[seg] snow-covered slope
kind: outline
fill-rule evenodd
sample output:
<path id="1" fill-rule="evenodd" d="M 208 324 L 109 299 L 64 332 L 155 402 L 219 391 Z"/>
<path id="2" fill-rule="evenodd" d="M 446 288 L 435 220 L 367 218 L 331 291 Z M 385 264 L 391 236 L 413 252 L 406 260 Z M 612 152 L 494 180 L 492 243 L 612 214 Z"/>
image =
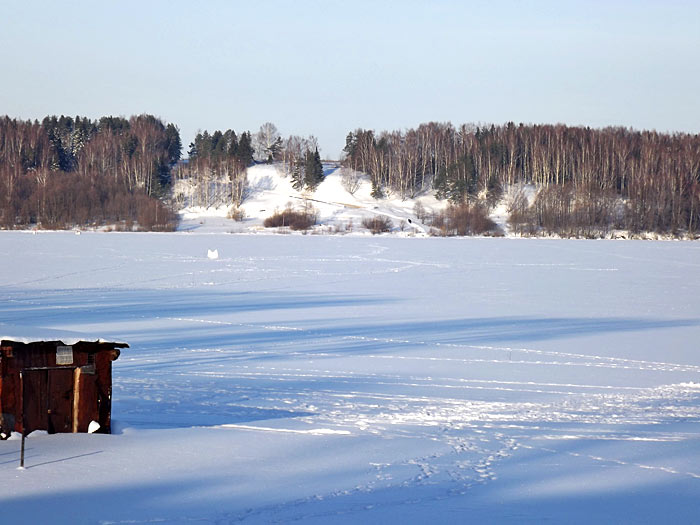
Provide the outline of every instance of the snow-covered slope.
<path id="1" fill-rule="evenodd" d="M 0 441 L 0 508 L 7 523 L 510 523 L 695 523 L 700 513 L 700 262 L 698 243 L 325 236 L 114 233 L 0 232 L 0 320 L 24 325 L 27 338 L 51 329 L 115 337 L 131 345 L 114 364 L 113 435 L 30 435 L 27 441 L 26 470 L 18 472 L 19 440 Z"/>
<path id="2" fill-rule="evenodd" d="M 190 207 L 179 210 L 179 231 L 208 233 L 293 233 L 287 228 L 264 228 L 263 223 L 266 218 L 289 207 L 300 210 L 310 207 L 317 213 L 317 225 L 303 233 L 322 234 L 338 234 L 360 236 L 370 235 L 369 231 L 363 224 L 363 220 L 378 217 L 385 217 L 391 220 L 391 230 L 384 235 L 404 237 L 427 236 L 432 229 L 421 221 L 416 212 L 417 206 L 425 210 L 425 215 L 444 211 L 449 202 L 436 199 L 433 192 L 426 192 L 413 198 L 402 199 L 397 195 L 389 195 L 381 199 L 374 199 L 371 195 L 371 184 L 367 176 L 357 173 L 360 182 L 355 192 L 349 192 L 343 184 L 343 169 L 328 165 L 325 169 L 326 177 L 314 192 L 294 190 L 290 176 L 286 175 L 281 166 L 261 164 L 247 169 L 249 189 L 240 209 L 245 219 L 236 221 L 230 217 L 233 206 L 222 205 L 214 208 Z M 489 211 L 489 215 L 496 225 L 497 236 L 520 237 L 520 233 L 512 231 L 508 221 L 512 203 L 518 199 L 524 199 L 528 206 L 534 202 L 540 188 L 531 184 L 516 184 L 505 188 L 501 200 Z M 640 238 L 652 240 L 675 239 L 672 235 L 653 232 L 631 234 L 624 230 L 611 230 L 604 234 L 606 238 L 619 239 Z M 177 181 L 175 193 L 185 193 L 193 190 L 183 181 Z M 219 187 L 218 201 L 225 200 Z M 625 206 L 621 200 L 618 206 Z"/>
<path id="3" fill-rule="evenodd" d="M 415 215 L 414 204 L 419 201 L 427 210 L 442 210 L 446 202 L 441 202 L 428 194 L 415 199 L 403 200 L 393 195 L 379 201 L 371 197 L 371 184 L 366 177 L 362 178 L 357 191 L 349 193 L 342 184 L 342 169 L 326 166 L 326 176 L 315 192 L 300 192 L 293 188 L 291 179 L 278 165 L 256 165 L 247 170 L 249 190 L 241 207 L 246 218 L 239 222 L 226 218 L 231 208 L 223 206 L 215 209 L 189 208 L 180 211 L 181 222 L 180 229 L 188 231 L 213 232 L 260 232 L 265 230 L 262 225 L 264 220 L 276 211 L 280 211 L 290 206 L 298 210 L 309 204 L 318 212 L 318 224 L 312 231 L 319 233 L 367 234 L 367 229 L 362 226 L 362 219 L 383 216 L 390 218 L 393 224 L 393 233 L 404 236 L 426 234 L 426 228 Z"/>

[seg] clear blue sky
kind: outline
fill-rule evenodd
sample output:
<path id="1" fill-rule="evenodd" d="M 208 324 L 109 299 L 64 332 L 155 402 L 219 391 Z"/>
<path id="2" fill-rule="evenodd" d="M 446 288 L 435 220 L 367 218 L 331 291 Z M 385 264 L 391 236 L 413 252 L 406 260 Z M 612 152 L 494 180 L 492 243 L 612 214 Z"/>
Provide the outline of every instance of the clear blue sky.
<path id="1" fill-rule="evenodd" d="M 500 123 L 506 122 L 583 124 L 598 127 L 617 125 L 663 131 L 700 132 L 700 1 L 663 0 L 655 1 L 359 1 L 187 1 L 169 0 L 69 1 L 0 1 L 0 113 L 24 119 L 54 114 L 97 116 L 151 113 L 179 125 L 185 149 L 199 129 L 257 130 L 267 120 L 275 123 L 282 134 L 317 135 L 324 156 L 338 157 L 347 132 L 356 128 L 403 129 L 429 121 Z"/>

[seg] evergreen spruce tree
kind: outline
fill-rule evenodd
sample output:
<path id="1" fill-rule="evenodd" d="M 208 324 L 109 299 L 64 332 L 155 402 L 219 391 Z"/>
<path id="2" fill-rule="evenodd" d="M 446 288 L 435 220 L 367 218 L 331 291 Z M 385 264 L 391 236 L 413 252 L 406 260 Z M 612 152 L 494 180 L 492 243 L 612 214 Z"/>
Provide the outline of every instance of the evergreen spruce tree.
<path id="1" fill-rule="evenodd" d="M 380 183 L 373 178 L 371 182 L 372 186 L 371 194 L 372 198 L 379 200 L 384 198 L 384 195 L 383 190 Z"/>
<path id="2" fill-rule="evenodd" d="M 320 159 L 320 155 L 316 147 L 314 154 L 307 150 L 305 157 L 305 166 L 304 181 L 306 187 L 313 191 L 323 180 L 323 167 Z"/>
<path id="3" fill-rule="evenodd" d="M 195 142 L 191 142 L 189 145 L 188 153 L 188 157 L 190 161 L 194 160 L 197 156 L 198 154 L 197 147 Z"/>
<path id="4" fill-rule="evenodd" d="M 211 136 L 206 129 L 203 133 L 197 135 L 195 139 L 195 143 L 197 151 L 198 156 L 201 158 L 207 158 L 207 159 L 211 157 Z"/>
<path id="5" fill-rule="evenodd" d="M 314 154 L 314 178 L 316 182 L 316 186 L 322 182 L 324 178 L 323 166 L 318 149 L 317 147 Z"/>
<path id="6" fill-rule="evenodd" d="M 173 124 L 168 124 L 166 128 L 166 148 L 169 162 L 171 166 L 178 162 L 181 157 L 182 144 L 178 128 Z"/>
<path id="7" fill-rule="evenodd" d="M 346 144 L 343 150 L 346 153 L 348 158 L 352 158 L 355 154 L 357 146 L 357 137 L 351 132 L 349 132 L 346 138 Z"/>
<path id="8" fill-rule="evenodd" d="M 229 139 L 228 156 L 231 157 L 236 157 L 237 155 L 239 145 L 238 138 L 235 131 L 231 130 L 230 141 Z"/>
<path id="9" fill-rule="evenodd" d="M 278 136 L 274 143 L 268 147 L 268 158 L 267 163 L 271 163 L 279 157 L 280 152 L 283 148 L 282 138 Z"/>
<path id="10" fill-rule="evenodd" d="M 241 137 L 238 143 L 237 157 L 243 166 L 247 167 L 253 164 L 254 158 L 254 150 L 253 150 L 250 132 L 244 132 Z"/>

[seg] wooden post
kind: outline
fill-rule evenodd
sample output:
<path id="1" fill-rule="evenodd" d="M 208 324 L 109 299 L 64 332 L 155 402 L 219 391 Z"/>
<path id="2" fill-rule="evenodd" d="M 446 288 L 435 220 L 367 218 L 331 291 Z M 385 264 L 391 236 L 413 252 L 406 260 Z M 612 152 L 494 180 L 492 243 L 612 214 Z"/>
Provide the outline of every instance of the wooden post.
<path id="1" fill-rule="evenodd" d="M 25 431 L 24 408 L 24 390 L 23 371 L 20 371 L 20 392 L 21 420 L 21 429 L 22 435 L 21 440 L 20 463 L 20 469 L 24 469 L 25 445 Z"/>
<path id="2" fill-rule="evenodd" d="M 79 430 L 79 426 L 80 412 L 79 408 L 80 404 L 80 386 L 81 368 L 77 366 L 74 371 L 73 401 L 72 412 L 72 432 L 76 434 Z"/>
<path id="3" fill-rule="evenodd" d="M 24 469 L 25 444 L 25 434 L 23 430 L 22 432 L 21 443 L 20 464 L 20 469 Z"/>

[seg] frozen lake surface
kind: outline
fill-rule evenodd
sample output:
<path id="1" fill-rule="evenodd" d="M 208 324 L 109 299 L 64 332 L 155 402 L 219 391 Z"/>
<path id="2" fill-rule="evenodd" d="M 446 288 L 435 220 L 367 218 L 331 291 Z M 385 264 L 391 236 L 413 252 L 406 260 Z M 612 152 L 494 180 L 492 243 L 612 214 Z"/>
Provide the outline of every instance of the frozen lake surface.
<path id="1" fill-rule="evenodd" d="M 19 439 L 0 441 L 0 472 L 5 481 L 0 500 L 3 518 L 12 523 L 233 523 L 303 522 L 308 523 L 466 522 L 483 523 L 598 522 L 623 523 L 696 522 L 700 507 L 700 243 L 685 242 L 403 238 L 282 235 L 63 233 L 0 232 L 0 322 L 26 326 L 27 333 L 40 328 L 86 332 L 126 341 L 131 345 L 114 364 L 113 435 L 31 435 L 27 441 L 27 470 L 18 471 Z M 208 250 L 218 250 L 218 259 L 207 258 Z"/>

